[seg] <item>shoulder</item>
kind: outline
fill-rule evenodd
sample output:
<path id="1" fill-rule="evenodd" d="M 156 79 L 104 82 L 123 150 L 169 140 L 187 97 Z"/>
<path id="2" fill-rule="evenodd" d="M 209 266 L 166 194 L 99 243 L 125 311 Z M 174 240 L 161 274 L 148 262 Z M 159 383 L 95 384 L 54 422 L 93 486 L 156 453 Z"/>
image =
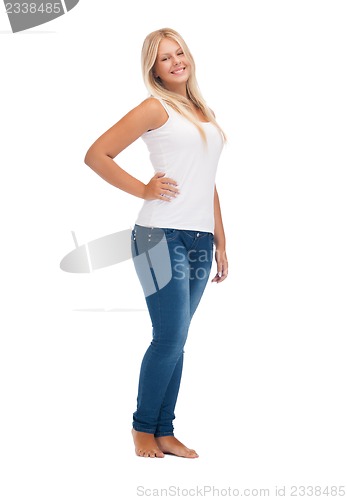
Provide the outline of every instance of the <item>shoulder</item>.
<path id="1" fill-rule="evenodd" d="M 149 97 L 144 100 L 133 110 L 133 114 L 135 119 L 143 124 L 145 130 L 155 129 L 160 127 L 166 122 L 168 118 L 168 114 L 160 100 L 154 97 Z"/>
<path id="2" fill-rule="evenodd" d="M 141 102 L 137 107 L 139 115 L 146 119 L 147 123 L 151 129 L 157 128 L 161 126 L 166 122 L 168 118 L 168 114 L 166 110 L 160 100 L 154 97 L 149 97 Z"/>
<path id="3" fill-rule="evenodd" d="M 141 106 L 149 111 L 158 112 L 165 108 L 158 98 L 150 96 L 141 102 L 140 105 Z"/>

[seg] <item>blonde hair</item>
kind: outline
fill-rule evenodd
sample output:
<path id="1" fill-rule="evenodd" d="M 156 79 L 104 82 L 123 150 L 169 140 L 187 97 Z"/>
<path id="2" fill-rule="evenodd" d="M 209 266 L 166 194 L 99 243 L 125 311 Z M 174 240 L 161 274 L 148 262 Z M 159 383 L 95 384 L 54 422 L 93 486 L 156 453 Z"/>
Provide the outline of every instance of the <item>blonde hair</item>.
<path id="1" fill-rule="evenodd" d="M 146 87 L 151 95 L 161 98 L 176 111 L 192 122 L 198 129 L 204 140 L 206 140 L 206 136 L 200 121 L 194 116 L 189 105 L 189 101 L 192 101 L 198 109 L 200 109 L 205 117 L 218 128 L 222 135 L 224 141 L 226 141 L 226 136 L 224 132 L 217 122 L 212 112 L 203 98 L 199 89 L 195 74 L 195 63 L 192 55 L 188 47 L 183 39 L 175 30 L 168 28 L 163 28 L 149 33 L 143 43 L 141 58 L 142 70 L 143 77 Z M 157 57 L 159 45 L 163 38 L 170 38 L 180 45 L 190 65 L 190 75 L 186 85 L 187 93 L 188 98 L 170 91 L 164 87 L 159 79 L 155 78 L 153 70 Z"/>

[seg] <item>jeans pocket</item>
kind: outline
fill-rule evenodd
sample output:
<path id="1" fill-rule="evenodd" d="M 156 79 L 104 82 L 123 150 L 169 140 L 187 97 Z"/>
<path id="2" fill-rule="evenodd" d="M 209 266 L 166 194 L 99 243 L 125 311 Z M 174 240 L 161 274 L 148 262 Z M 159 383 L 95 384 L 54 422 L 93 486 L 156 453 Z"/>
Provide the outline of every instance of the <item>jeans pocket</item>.
<path id="1" fill-rule="evenodd" d="M 163 229 L 167 241 L 171 241 L 175 239 L 176 238 L 178 234 L 178 230 L 173 228 L 162 228 L 162 231 Z"/>

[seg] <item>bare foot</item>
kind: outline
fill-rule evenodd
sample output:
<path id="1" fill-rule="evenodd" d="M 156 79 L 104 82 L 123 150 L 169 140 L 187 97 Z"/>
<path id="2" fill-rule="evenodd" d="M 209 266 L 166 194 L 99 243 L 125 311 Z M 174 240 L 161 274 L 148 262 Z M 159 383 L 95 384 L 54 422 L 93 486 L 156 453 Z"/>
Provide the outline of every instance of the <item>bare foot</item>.
<path id="1" fill-rule="evenodd" d="M 193 449 L 189 449 L 173 436 L 163 436 L 161 437 L 156 437 L 155 439 L 160 449 L 163 453 L 172 454 L 180 457 L 191 458 L 196 458 L 200 456 Z"/>
<path id="2" fill-rule="evenodd" d="M 166 455 L 159 449 L 153 434 L 137 431 L 134 429 L 132 429 L 132 433 L 134 441 L 135 447 L 135 452 L 137 456 L 144 457 L 149 457 L 153 458 L 155 457 L 162 458 Z"/>

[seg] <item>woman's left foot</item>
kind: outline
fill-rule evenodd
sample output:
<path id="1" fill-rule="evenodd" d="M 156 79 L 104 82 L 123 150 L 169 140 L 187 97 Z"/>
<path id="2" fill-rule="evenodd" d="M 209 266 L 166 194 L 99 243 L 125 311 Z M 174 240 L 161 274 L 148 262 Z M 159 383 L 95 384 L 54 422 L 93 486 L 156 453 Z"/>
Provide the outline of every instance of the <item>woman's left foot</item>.
<path id="1" fill-rule="evenodd" d="M 172 454 L 180 457 L 189 458 L 195 458 L 199 457 L 195 450 L 188 448 L 184 445 L 177 439 L 173 436 L 163 436 L 161 437 L 155 437 L 156 441 L 159 448 L 164 454 Z"/>

